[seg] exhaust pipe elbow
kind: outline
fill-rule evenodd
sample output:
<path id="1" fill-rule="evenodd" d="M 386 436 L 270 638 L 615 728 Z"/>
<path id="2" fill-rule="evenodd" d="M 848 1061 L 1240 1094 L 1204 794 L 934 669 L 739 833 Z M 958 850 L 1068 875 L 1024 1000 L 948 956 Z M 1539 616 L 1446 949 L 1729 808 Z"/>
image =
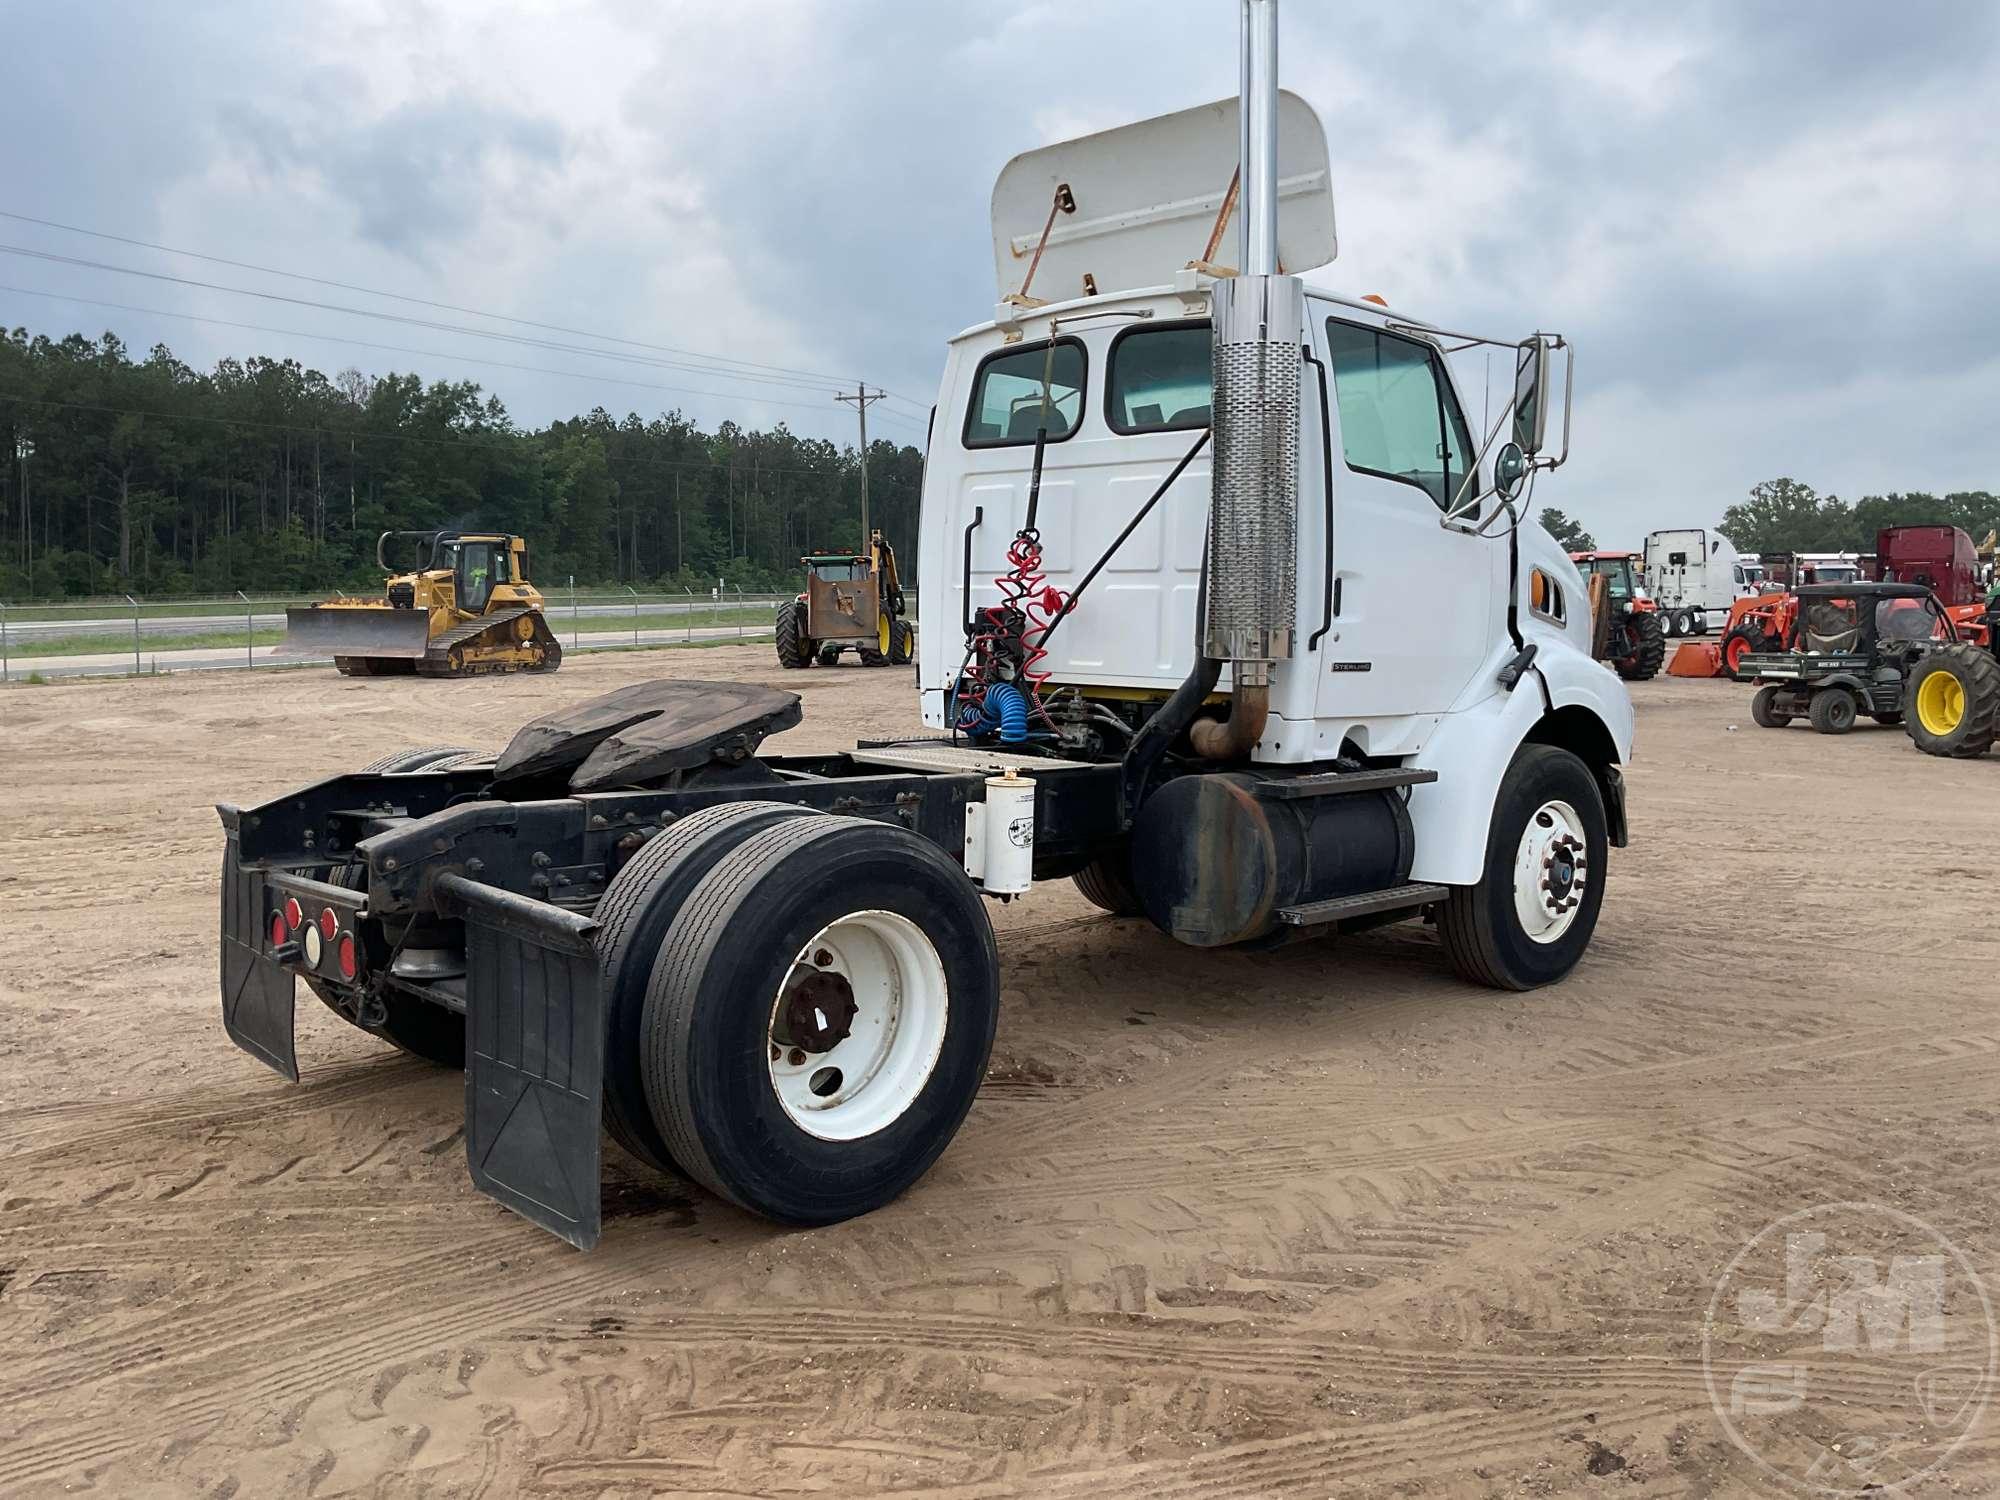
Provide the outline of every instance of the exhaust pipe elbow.
<path id="1" fill-rule="evenodd" d="M 1246 758 L 1262 736 L 1269 718 L 1269 686 L 1267 682 L 1237 684 L 1233 690 L 1230 713 L 1226 720 L 1206 718 L 1196 720 L 1190 727 L 1189 736 L 1192 747 L 1202 758 L 1217 761 L 1234 761 Z"/>

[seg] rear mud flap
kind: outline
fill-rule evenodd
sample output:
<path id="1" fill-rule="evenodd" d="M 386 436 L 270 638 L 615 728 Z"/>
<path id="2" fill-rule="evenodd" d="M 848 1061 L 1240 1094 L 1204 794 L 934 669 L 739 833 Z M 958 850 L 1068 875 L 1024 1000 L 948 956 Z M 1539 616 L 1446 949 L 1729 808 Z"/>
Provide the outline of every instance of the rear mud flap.
<path id="1" fill-rule="evenodd" d="M 439 897 L 464 914 L 467 940 L 466 1135 L 469 1170 L 477 1188 L 583 1250 L 595 1246 L 600 1235 L 600 1127 L 606 1024 L 600 973 L 592 938 L 596 923 L 558 908 L 447 873 L 436 881 Z"/>
<path id="2" fill-rule="evenodd" d="M 299 1077 L 294 1048 L 295 981 L 292 971 L 266 956 L 267 919 L 264 874 L 241 870 L 237 840 L 232 834 L 226 848 L 221 889 L 220 983 L 225 1032 L 238 1046 L 296 1083 Z"/>

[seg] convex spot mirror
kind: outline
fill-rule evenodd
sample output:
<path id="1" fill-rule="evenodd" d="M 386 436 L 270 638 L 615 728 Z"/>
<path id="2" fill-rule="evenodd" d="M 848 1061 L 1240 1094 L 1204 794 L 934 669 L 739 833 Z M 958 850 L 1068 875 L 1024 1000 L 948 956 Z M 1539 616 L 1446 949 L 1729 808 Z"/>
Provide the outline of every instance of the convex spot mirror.
<path id="1" fill-rule="evenodd" d="M 1501 447 L 1495 457 L 1493 466 L 1494 488 L 1505 499 L 1511 501 L 1519 496 L 1529 468 L 1527 457 L 1518 443 L 1510 441 Z"/>
<path id="2" fill-rule="evenodd" d="M 1513 440 L 1523 454 L 1532 456 L 1542 451 L 1546 434 L 1548 399 L 1550 374 L 1544 341 L 1538 337 L 1521 342 L 1517 350 L 1517 366 L 1514 402 Z"/>

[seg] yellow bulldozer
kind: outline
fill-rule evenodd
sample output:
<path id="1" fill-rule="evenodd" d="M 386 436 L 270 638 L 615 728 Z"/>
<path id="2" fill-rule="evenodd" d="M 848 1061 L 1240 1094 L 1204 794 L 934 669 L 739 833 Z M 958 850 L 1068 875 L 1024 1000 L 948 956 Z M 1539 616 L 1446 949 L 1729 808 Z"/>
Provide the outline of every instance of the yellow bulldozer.
<path id="1" fill-rule="evenodd" d="M 837 664 L 843 651 L 853 650 L 865 666 L 902 665 L 912 661 L 915 644 L 915 627 L 908 618 L 894 552 L 879 530 L 872 530 L 866 554 L 811 554 L 801 559 L 807 571 L 807 590 L 778 606 L 775 623 L 776 650 L 781 665 L 790 668 Z"/>
<path id="2" fill-rule="evenodd" d="M 315 607 L 288 609 L 286 637 L 273 656 L 331 658 L 339 672 L 352 676 L 418 674 L 434 677 L 459 677 L 498 672 L 555 670 L 561 663 L 562 648 L 544 619 L 543 597 L 529 582 L 527 546 L 521 537 L 504 534 L 443 530 L 384 532 L 378 541 L 377 560 L 388 576 L 383 597 L 339 598 Z M 415 563 L 402 571 L 389 559 L 392 545 Z"/>

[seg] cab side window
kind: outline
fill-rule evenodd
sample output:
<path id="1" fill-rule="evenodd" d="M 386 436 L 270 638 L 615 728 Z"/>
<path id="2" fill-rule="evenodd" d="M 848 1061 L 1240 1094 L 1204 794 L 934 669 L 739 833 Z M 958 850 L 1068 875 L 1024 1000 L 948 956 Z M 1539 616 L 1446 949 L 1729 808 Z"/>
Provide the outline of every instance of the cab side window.
<path id="1" fill-rule="evenodd" d="M 1463 485 L 1473 459 L 1469 434 L 1436 351 L 1428 344 L 1382 330 L 1328 319 L 1327 330 L 1345 462 L 1349 468 L 1422 488 L 1442 511 L 1472 491 Z"/>

